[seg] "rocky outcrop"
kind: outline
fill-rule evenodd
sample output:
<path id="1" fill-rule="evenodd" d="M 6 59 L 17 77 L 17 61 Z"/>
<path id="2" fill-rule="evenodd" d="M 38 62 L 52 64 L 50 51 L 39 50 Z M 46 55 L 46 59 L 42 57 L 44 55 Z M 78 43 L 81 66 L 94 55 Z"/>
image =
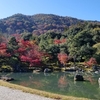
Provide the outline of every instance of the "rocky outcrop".
<path id="1" fill-rule="evenodd" d="M 5 76 L 1 76 L 0 79 L 6 81 L 13 81 L 15 79 L 10 77 Z"/>
<path id="2" fill-rule="evenodd" d="M 53 71 L 49 68 L 45 68 L 44 71 L 44 73 L 49 73 Z"/>
<path id="3" fill-rule="evenodd" d="M 74 77 L 74 81 L 84 81 L 84 79 L 82 75 L 76 74 Z"/>
<path id="4" fill-rule="evenodd" d="M 100 77 L 98 80 L 99 87 L 100 89 Z"/>

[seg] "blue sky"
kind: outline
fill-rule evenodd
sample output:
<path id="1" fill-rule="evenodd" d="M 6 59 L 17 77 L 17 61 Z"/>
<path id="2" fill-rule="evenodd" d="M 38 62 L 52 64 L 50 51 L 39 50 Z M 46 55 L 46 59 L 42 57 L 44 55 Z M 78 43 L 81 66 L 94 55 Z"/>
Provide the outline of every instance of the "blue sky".
<path id="1" fill-rule="evenodd" d="M 80 19 L 87 20 L 95 20 L 100 21 L 100 0 L 0 0 L 0 19 L 3 18 L 9 17 L 10 16 L 14 14 L 21 13 L 27 15 L 32 15 L 41 13 L 48 14 L 54 14 L 62 16 L 68 16 Z"/>

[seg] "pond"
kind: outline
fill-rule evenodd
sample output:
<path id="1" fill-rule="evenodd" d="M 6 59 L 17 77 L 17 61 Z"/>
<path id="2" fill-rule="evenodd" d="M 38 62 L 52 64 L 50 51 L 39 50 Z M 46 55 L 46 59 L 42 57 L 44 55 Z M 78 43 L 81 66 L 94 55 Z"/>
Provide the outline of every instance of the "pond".
<path id="1" fill-rule="evenodd" d="M 76 81 L 74 81 L 74 77 L 75 73 L 73 72 L 57 72 L 45 74 L 41 72 L 42 73 L 0 73 L 2 75 L 4 75 L 12 77 L 16 80 L 11 83 L 17 84 L 28 87 L 41 90 L 54 93 L 70 96 L 81 97 L 87 98 L 91 99 L 100 100 L 100 88 L 98 83 L 98 79 L 100 76 L 100 74 L 90 73 L 81 73 L 84 77 L 87 80 L 82 82 Z"/>

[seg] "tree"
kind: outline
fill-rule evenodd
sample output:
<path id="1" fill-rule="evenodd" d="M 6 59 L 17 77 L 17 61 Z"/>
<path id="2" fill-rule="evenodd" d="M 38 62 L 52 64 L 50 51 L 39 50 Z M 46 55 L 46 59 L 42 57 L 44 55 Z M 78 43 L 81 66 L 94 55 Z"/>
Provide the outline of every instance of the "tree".
<path id="1" fill-rule="evenodd" d="M 86 30 L 83 30 L 75 35 L 71 35 L 73 36 L 69 35 L 67 39 L 67 44 L 70 57 L 71 56 L 75 56 L 75 54 L 77 58 L 76 59 L 78 58 L 78 60 L 80 56 L 81 57 L 85 59 L 90 58 L 92 55 L 93 57 L 94 50 L 92 46 L 93 46 L 94 42 L 92 39 L 92 35 L 90 33 L 88 29 L 84 29 Z"/>
<path id="2" fill-rule="evenodd" d="M 61 44 L 66 42 L 66 39 L 54 39 L 54 44 Z"/>
<path id="3" fill-rule="evenodd" d="M 18 43 L 19 42 L 17 42 L 15 37 L 11 37 L 11 38 L 8 43 L 7 49 L 7 53 L 8 51 L 13 57 L 15 55 L 15 51 L 19 48 Z"/>
<path id="4" fill-rule="evenodd" d="M 12 55 L 9 53 L 7 53 L 7 47 L 6 43 L 0 43 L 0 56 L 6 57 L 10 57 Z"/>
<path id="5" fill-rule="evenodd" d="M 99 41 L 100 43 L 100 28 L 94 28 L 92 32 L 94 42 L 98 43 Z"/>
<path id="6" fill-rule="evenodd" d="M 91 67 L 96 64 L 97 64 L 97 62 L 95 58 L 92 57 L 88 60 L 90 61 L 85 62 L 85 64 L 86 66 Z"/>
<path id="7" fill-rule="evenodd" d="M 65 53 L 59 53 L 57 57 L 58 57 L 58 61 L 59 60 L 61 64 L 63 64 L 64 67 L 67 62 L 68 62 L 69 58 L 67 54 Z"/>
<path id="8" fill-rule="evenodd" d="M 19 57 L 22 62 L 30 63 L 29 64 L 29 66 L 38 66 L 41 64 L 41 60 L 43 59 L 41 59 L 43 55 L 44 54 L 40 51 L 39 50 L 38 46 L 35 44 L 33 44 L 33 42 L 26 40 L 27 41 L 22 40 L 19 44 L 19 49 L 15 52 L 19 54 Z"/>

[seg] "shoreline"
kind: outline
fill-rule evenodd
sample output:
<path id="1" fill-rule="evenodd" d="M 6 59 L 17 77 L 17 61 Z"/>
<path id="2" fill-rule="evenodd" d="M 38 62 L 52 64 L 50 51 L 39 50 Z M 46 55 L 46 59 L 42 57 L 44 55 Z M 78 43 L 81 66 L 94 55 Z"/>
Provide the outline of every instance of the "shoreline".
<path id="1" fill-rule="evenodd" d="M 26 93 L 20 90 L 14 89 L 8 87 L 2 86 L 0 86 L 0 100 L 53 100 L 53 99 L 41 96 L 34 94 Z"/>
<path id="2" fill-rule="evenodd" d="M 60 95 L 60 94 L 49 93 L 49 92 L 41 91 L 41 90 L 31 89 L 32 88 L 24 87 L 24 86 L 20 86 L 20 85 L 12 84 L 14 84 L 0 80 L 0 86 L 6 87 L 5 88 L 9 88 L 13 90 L 18 90 L 18 91 L 21 91 L 22 93 L 28 93 L 32 95 L 37 95 L 41 97 L 44 97 L 45 98 L 45 97 L 48 98 L 49 100 L 92 100 L 87 98 L 81 98 L 82 97 L 64 96 L 64 95 Z M 35 100 L 39 100 L 39 99 L 35 99 Z M 18 98 L 17 100 L 19 100 Z M 33 98 L 32 100 L 34 100 Z M 26 99 L 23 99 L 26 100 Z M 42 99 L 45 100 L 45 99 Z M 8 99 L 9 100 L 9 99 Z M 11 100 L 11 99 L 10 99 Z M 14 99 L 13 99 L 14 100 Z M 16 100 L 16 99 L 15 99 Z M 22 100 L 22 99 L 21 99 Z M 31 99 L 30 99 L 31 100 Z"/>

